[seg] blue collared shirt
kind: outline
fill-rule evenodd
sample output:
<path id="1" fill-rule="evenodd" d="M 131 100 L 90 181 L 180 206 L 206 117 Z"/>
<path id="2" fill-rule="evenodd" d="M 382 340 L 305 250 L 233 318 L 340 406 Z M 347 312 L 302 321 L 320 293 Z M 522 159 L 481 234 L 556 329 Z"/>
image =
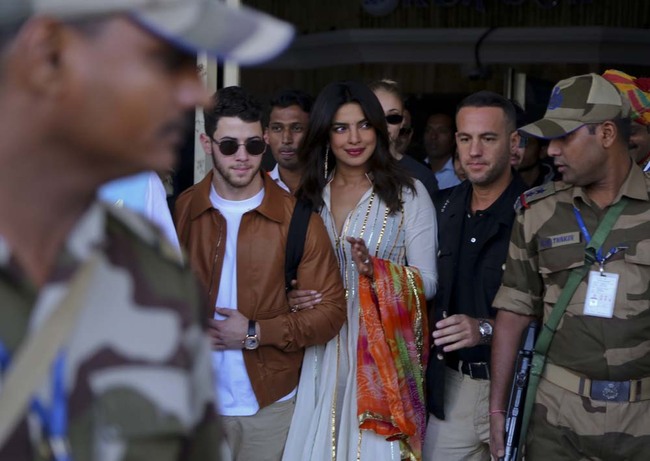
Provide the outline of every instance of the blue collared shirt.
<path id="1" fill-rule="evenodd" d="M 451 157 L 450 157 L 443 167 L 439 171 L 435 172 L 436 177 L 438 182 L 438 186 L 440 190 L 452 187 L 460 183 L 460 179 L 456 176 L 455 171 L 453 165 L 453 161 Z"/>

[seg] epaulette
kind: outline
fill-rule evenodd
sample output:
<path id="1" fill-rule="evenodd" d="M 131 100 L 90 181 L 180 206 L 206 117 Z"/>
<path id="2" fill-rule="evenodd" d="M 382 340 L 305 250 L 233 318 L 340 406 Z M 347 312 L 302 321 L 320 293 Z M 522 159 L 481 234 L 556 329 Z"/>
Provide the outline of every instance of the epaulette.
<path id="1" fill-rule="evenodd" d="M 549 196 L 554 194 L 557 190 L 555 186 L 555 182 L 548 182 L 548 183 L 532 188 L 526 191 L 519 196 L 515 203 L 514 208 L 515 212 L 530 208 L 530 204 L 545 197 Z"/>

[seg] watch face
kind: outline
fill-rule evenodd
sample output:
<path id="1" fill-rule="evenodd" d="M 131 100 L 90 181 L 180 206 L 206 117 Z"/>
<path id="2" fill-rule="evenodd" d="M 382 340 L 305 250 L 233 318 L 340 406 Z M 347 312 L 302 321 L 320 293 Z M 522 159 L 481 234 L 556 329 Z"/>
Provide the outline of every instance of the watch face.
<path id="1" fill-rule="evenodd" d="M 488 336 L 492 335 L 492 326 L 489 322 L 485 321 L 480 323 L 480 331 L 482 335 Z"/>
<path id="2" fill-rule="evenodd" d="M 247 336 L 244 341 L 244 348 L 248 350 L 253 350 L 257 348 L 259 344 L 259 342 L 257 336 Z"/>

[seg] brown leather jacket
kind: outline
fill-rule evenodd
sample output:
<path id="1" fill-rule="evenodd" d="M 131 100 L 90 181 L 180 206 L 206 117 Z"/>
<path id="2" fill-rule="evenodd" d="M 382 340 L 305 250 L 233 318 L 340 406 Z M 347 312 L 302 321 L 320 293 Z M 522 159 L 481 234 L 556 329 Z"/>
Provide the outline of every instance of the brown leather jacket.
<path id="1" fill-rule="evenodd" d="M 244 351 L 244 360 L 256 397 L 261 408 L 273 403 L 290 392 L 297 386 L 305 347 L 325 343 L 337 335 L 346 319 L 346 304 L 338 264 L 323 222 L 317 214 L 313 213 L 310 220 L 302 259 L 298 269 L 298 280 L 301 287 L 317 290 L 323 295 L 322 301 L 312 309 L 291 313 L 285 290 L 284 270 L 286 241 L 295 199 L 279 187 L 264 173 L 263 177 L 265 193 L 261 206 L 243 215 L 238 234 L 237 265 L 238 310 L 247 318 L 256 320 L 260 327 L 260 347 L 253 351 Z M 212 176 L 212 171 L 204 179 L 181 194 L 177 200 L 175 208 L 175 219 L 181 245 L 187 250 L 192 269 L 206 288 L 210 302 L 210 317 L 216 302 L 224 256 L 227 224 L 224 218 L 212 205 L 209 198 Z"/>

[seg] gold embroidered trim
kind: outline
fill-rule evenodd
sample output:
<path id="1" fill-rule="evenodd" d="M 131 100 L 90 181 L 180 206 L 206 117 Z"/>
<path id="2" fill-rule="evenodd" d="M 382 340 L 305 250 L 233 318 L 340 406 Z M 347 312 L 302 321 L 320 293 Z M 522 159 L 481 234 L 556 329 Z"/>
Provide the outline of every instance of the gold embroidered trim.
<path id="1" fill-rule="evenodd" d="M 414 297 L 416 304 L 416 316 L 415 323 L 413 327 L 415 335 L 418 358 L 418 361 L 421 374 L 424 375 L 424 366 L 422 362 L 422 357 L 424 346 L 423 312 L 418 293 L 418 289 L 416 285 L 414 270 L 417 270 L 407 266 L 405 267 L 408 287 Z"/>
<path id="2" fill-rule="evenodd" d="M 357 461 L 360 461 L 361 459 L 361 455 L 362 437 L 363 431 L 361 430 L 359 430 L 359 434 L 357 450 L 357 458 L 356 456 Z"/>
<path id="3" fill-rule="evenodd" d="M 337 402 L 338 384 L 338 379 L 340 356 L 340 335 L 337 335 L 337 355 L 336 353 L 337 361 L 336 367 L 335 386 L 333 395 L 333 399 L 331 407 L 331 428 L 330 426 L 331 439 L 332 461 L 336 461 L 336 450 L 337 446 L 336 427 Z"/>
<path id="4" fill-rule="evenodd" d="M 360 234 L 360 238 L 364 238 L 366 228 L 368 219 L 374 202 L 375 193 L 373 191 L 370 196 L 369 201 L 363 221 L 361 230 Z"/>
<path id="5" fill-rule="evenodd" d="M 382 225 L 376 245 L 375 252 L 374 251 L 375 256 L 379 254 L 380 246 L 386 230 L 389 214 L 389 209 L 386 207 L 383 220 Z"/>

